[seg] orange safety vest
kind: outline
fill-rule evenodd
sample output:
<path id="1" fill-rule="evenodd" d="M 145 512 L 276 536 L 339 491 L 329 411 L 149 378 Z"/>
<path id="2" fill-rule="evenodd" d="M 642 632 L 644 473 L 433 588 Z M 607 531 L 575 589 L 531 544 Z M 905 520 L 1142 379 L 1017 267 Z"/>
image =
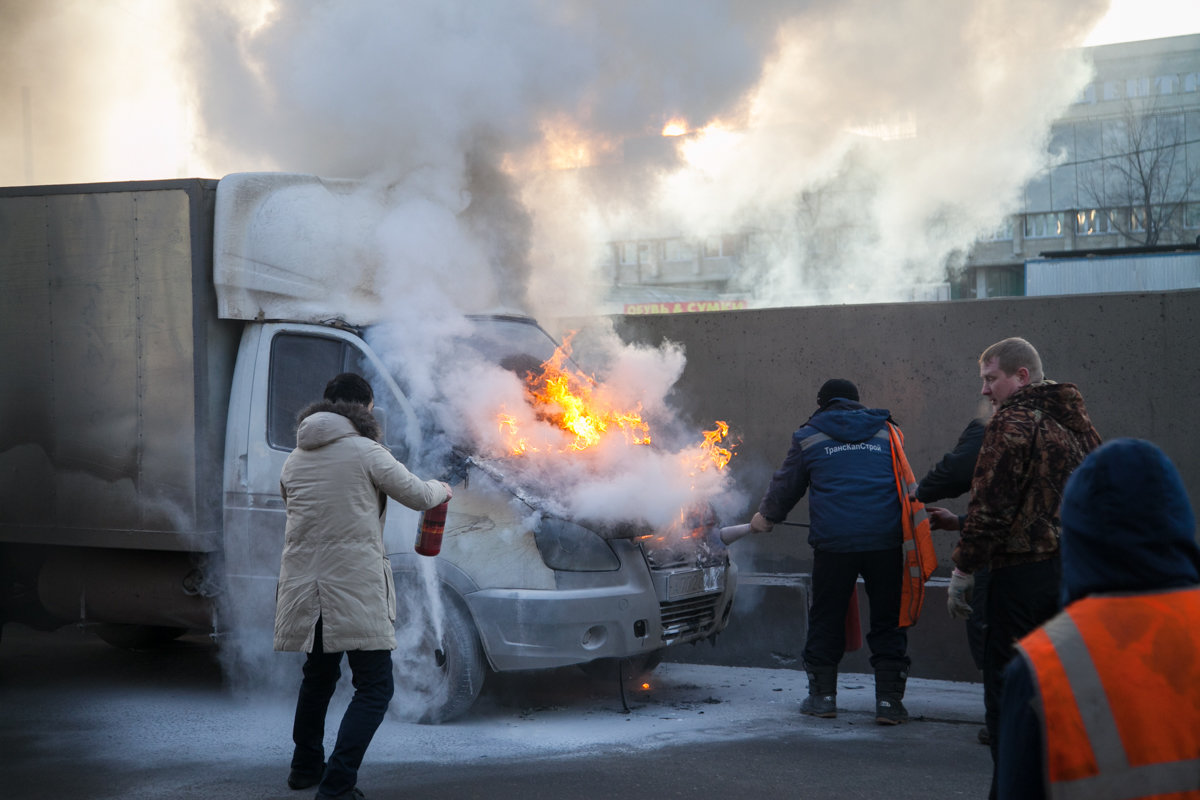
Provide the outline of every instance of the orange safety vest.
<path id="1" fill-rule="evenodd" d="M 918 484 L 903 450 L 903 432 L 889 421 L 888 426 L 891 448 L 894 474 L 902 508 L 904 571 L 902 585 L 899 627 L 908 627 L 916 624 L 922 608 L 926 582 L 937 567 L 937 558 L 932 539 L 929 519 L 923 503 L 914 499 Z"/>
<path id="2" fill-rule="evenodd" d="M 1047 789 L 1049 798 L 1100 800 L 1135 798 L 1200 798 L 1200 587 L 1126 596 L 1094 596 L 1082 599 L 1020 641 L 1017 646 L 1033 672 L 1041 703 Z"/>

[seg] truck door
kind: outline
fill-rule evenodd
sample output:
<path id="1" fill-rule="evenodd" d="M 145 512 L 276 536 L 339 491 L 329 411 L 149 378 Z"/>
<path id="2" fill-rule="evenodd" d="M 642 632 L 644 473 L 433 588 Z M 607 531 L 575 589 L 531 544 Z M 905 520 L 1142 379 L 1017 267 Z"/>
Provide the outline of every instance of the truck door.
<path id="1" fill-rule="evenodd" d="M 240 631 L 258 630 L 257 639 L 270 629 L 274 613 L 274 592 L 279 570 L 285 523 L 285 510 L 278 481 L 285 461 L 295 446 L 297 416 L 302 409 L 321 400 L 327 380 L 344 371 L 358 372 L 371 382 L 376 394 L 376 415 L 385 431 L 384 444 L 403 462 L 420 439 L 411 405 L 383 370 L 381 362 L 359 337 L 350 332 L 310 325 L 266 324 L 244 337 L 235 378 L 235 394 L 241 386 L 245 400 L 237 412 L 231 400 L 231 424 L 244 425 L 242 432 L 231 431 L 230 442 L 243 438 L 236 450 L 243 461 L 237 480 L 226 480 L 225 549 L 230 625 Z M 385 541 L 388 551 L 411 548 L 418 514 L 389 500 Z"/>

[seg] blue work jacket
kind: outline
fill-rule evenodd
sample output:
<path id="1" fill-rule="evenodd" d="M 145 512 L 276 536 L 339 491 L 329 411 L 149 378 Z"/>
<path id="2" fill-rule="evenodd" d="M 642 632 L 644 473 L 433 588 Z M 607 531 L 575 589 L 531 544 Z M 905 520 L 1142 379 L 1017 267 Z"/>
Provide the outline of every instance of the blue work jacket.
<path id="1" fill-rule="evenodd" d="M 893 466 L 887 423 L 890 413 L 884 409 L 870 409 L 855 401 L 837 399 L 815 414 L 793 434 L 791 447 L 781 467 L 775 472 L 758 509 L 765 519 L 775 523 L 783 521 L 799 500 L 809 491 L 810 546 L 832 552 L 862 552 L 899 547 L 902 541 L 901 507 Z"/>

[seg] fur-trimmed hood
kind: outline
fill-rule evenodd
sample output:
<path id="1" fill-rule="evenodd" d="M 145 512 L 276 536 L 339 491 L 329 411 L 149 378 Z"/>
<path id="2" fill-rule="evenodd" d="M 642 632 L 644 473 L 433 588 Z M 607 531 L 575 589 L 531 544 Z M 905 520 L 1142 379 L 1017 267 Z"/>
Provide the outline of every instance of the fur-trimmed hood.
<path id="1" fill-rule="evenodd" d="M 349 435 L 359 435 L 377 442 L 382 439 L 382 432 L 378 422 L 366 406 L 356 403 L 323 401 L 312 404 L 298 414 L 297 446 L 306 450 L 312 450 Z"/>

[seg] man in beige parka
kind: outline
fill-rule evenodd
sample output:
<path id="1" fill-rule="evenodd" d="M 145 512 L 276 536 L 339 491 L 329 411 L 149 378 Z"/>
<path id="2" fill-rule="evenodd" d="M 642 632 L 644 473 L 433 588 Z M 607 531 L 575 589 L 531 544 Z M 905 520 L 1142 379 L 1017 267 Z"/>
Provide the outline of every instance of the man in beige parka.
<path id="1" fill-rule="evenodd" d="M 274 638 L 274 650 L 307 652 L 293 727 L 294 752 L 287 784 L 297 790 L 319 784 L 317 798 L 363 798 L 355 783 L 362 758 L 385 714 L 394 690 L 391 651 L 397 647 L 394 630 L 396 611 L 393 579 L 382 536 L 387 496 L 411 508 L 424 511 L 448 500 L 452 493 L 447 483 L 417 479 L 379 443 L 380 427 L 372 414 L 373 392 L 368 382 L 356 373 L 342 373 L 329 381 L 323 399 L 300 413 L 296 448 L 289 456 L 281 474 L 281 489 L 288 515 L 278 588 Z M 356 691 L 344 715 L 328 763 L 324 759 L 324 728 L 328 705 L 339 678 L 342 655 L 346 653 Z"/>

